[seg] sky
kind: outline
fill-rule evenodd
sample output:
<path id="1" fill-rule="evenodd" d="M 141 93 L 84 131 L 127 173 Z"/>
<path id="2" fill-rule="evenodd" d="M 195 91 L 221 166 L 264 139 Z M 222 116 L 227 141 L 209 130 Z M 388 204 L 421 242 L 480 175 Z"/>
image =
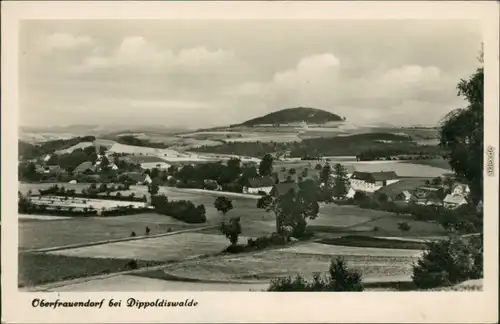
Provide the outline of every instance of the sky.
<path id="1" fill-rule="evenodd" d="M 456 84 L 473 73 L 479 64 L 477 59 L 481 45 L 481 28 L 477 21 L 455 20 L 228 20 L 30 20 L 22 22 L 19 41 L 19 80 L 20 124 L 24 126 L 65 126 L 75 124 L 108 125 L 163 125 L 167 127 L 211 127 L 237 123 L 281 109 L 301 106 L 318 108 L 346 117 L 348 122 L 359 124 L 390 123 L 396 125 L 435 125 L 447 112 L 467 105 L 457 94 Z"/>

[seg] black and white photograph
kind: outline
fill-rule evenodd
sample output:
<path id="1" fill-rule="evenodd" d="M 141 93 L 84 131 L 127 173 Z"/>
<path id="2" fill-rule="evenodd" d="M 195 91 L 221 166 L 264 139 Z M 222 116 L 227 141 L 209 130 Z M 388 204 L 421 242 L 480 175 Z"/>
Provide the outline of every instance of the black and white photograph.
<path id="1" fill-rule="evenodd" d="M 495 144 L 484 135 L 498 133 L 498 101 L 485 101 L 485 75 L 489 73 L 487 52 L 497 45 L 485 42 L 485 25 L 480 19 L 338 19 L 141 19 L 23 19 L 18 21 L 16 73 L 17 135 L 17 183 L 2 181 L 2 206 L 8 190 L 11 202 L 17 190 L 18 211 L 2 212 L 4 242 L 7 218 L 13 222 L 17 255 L 16 289 L 20 293 L 57 293 L 62 302 L 64 293 L 144 293 L 189 292 L 178 306 L 194 306 L 197 292 L 290 292 L 377 292 L 384 293 L 433 292 L 485 293 L 485 225 L 488 205 L 498 209 L 498 188 L 486 189 L 486 181 L 498 183 Z M 2 160 L 15 158 L 13 148 L 7 156 L 2 148 Z M 15 173 L 3 163 L 2 174 Z"/>

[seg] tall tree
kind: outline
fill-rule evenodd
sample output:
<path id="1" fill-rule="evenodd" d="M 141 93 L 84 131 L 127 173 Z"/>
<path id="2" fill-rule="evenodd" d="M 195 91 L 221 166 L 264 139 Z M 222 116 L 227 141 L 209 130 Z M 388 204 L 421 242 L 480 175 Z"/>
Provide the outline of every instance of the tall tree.
<path id="1" fill-rule="evenodd" d="M 457 175 L 465 178 L 469 182 L 469 186 L 471 190 L 471 200 L 476 204 L 482 199 L 483 193 L 483 142 L 484 120 L 484 71 L 481 51 L 481 56 L 479 59 L 481 66 L 467 79 L 461 79 L 457 86 L 458 96 L 464 97 L 468 103 L 467 108 L 460 108 L 448 113 L 441 122 L 439 131 L 440 135 L 440 145 L 449 152 L 447 157 L 450 165 Z"/>
<path id="2" fill-rule="evenodd" d="M 223 213 L 224 217 L 226 213 L 233 209 L 232 201 L 228 198 L 223 196 L 220 196 L 216 198 L 214 202 L 214 206 L 218 211 Z"/>
<path id="3" fill-rule="evenodd" d="M 273 157 L 269 154 L 266 154 L 261 161 L 259 167 L 259 172 L 260 176 L 269 176 L 272 174 L 274 161 Z"/>
<path id="4" fill-rule="evenodd" d="M 348 181 L 347 172 L 345 168 L 340 164 L 336 164 L 333 169 L 334 181 L 332 192 L 334 197 L 342 199 L 345 198 L 348 192 Z"/>
<path id="5" fill-rule="evenodd" d="M 311 180 L 307 180 L 299 184 L 299 190 L 292 189 L 275 199 L 270 196 L 266 196 L 259 199 L 256 207 L 265 209 L 274 213 L 276 218 L 276 229 L 277 233 L 283 236 L 286 227 L 292 227 L 292 236 L 299 237 L 305 233 L 307 223 L 307 219 L 315 219 L 319 211 L 318 196 L 315 182 Z"/>
<path id="6" fill-rule="evenodd" d="M 320 182 L 322 183 L 321 192 L 321 201 L 325 201 L 328 202 L 332 200 L 333 193 L 332 188 L 331 177 L 332 169 L 331 171 L 331 167 L 327 162 L 322 168 L 320 172 Z"/>
<path id="7" fill-rule="evenodd" d="M 241 228 L 240 218 L 238 217 L 239 218 L 234 218 L 229 221 L 228 224 L 223 224 L 222 229 L 223 234 L 230 240 L 231 244 L 231 245 L 235 245 L 238 241 L 239 236 L 242 232 L 242 226 Z"/>
<path id="8" fill-rule="evenodd" d="M 153 179 L 152 183 L 148 186 L 148 192 L 153 196 L 158 194 L 159 190 L 159 185 L 157 179 Z"/>

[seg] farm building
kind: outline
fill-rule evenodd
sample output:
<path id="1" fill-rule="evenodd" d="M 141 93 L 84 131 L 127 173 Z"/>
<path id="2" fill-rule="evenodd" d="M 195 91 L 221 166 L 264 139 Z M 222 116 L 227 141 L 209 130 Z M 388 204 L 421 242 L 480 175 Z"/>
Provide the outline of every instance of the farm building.
<path id="1" fill-rule="evenodd" d="M 399 181 L 396 173 L 392 171 L 388 172 L 362 172 L 356 171 L 351 174 L 350 180 L 350 186 L 354 191 L 375 192 L 383 187 Z"/>
<path id="2" fill-rule="evenodd" d="M 426 184 L 426 179 L 420 178 L 413 178 L 409 179 L 402 179 L 398 181 L 388 185 L 381 188 L 375 192 L 375 196 L 380 196 L 378 195 L 385 194 L 389 200 L 398 201 L 408 201 L 415 198 L 413 194 L 416 189 Z"/>
<path id="3" fill-rule="evenodd" d="M 401 201 L 408 203 L 415 199 L 414 195 L 407 190 L 405 190 L 396 195 L 396 196 L 394 200 Z"/>
<path id="4" fill-rule="evenodd" d="M 85 161 L 87 162 L 83 162 L 74 169 L 73 172 L 75 174 L 90 174 L 95 172 L 95 168 L 96 169 L 91 161 Z"/>
<path id="5" fill-rule="evenodd" d="M 138 185 L 148 184 L 152 183 L 152 180 L 149 175 L 143 173 L 135 172 L 129 172 L 125 174 Z"/>
<path id="6" fill-rule="evenodd" d="M 443 203 L 444 207 L 447 208 L 453 209 L 458 207 L 462 205 L 464 205 L 468 203 L 466 199 L 462 196 L 458 195 L 453 195 L 449 194 L 444 198 Z"/>
<path id="7" fill-rule="evenodd" d="M 451 192 L 452 195 L 455 196 L 460 196 L 465 197 L 469 195 L 470 193 L 470 189 L 468 185 L 464 184 L 456 184 L 453 188 Z"/>
<path id="8" fill-rule="evenodd" d="M 291 190 L 299 191 L 299 187 L 297 183 L 293 182 L 287 182 L 289 183 L 284 182 L 286 183 L 279 183 L 274 185 L 270 192 L 270 196 L 278 197 L 283 195 L 287 193 Z"/>
<path id="9" fill-rule="evenodd" d="M 243 189 L 243 193 L 254 194 L 258 194 L 262 193 L 269 194 L 273 188 L 275 181 L 272 177 L 261 177 L 263 178 L 258 178 L 250 179 L 249 181 L 249 185 L 244 187 Z"/>
<path id="10" fill-rule="evenodd" d="M 417 198 L 421 199 L 436 200 L 442 200 L 446 195 L 444 191 L 444 188 L 439 186 L 421 186 L 416 189 L 414 194 Z"/>
<path id="11" fill-rule="evenodd" d="M 41 160 L 42 160 L 42 162 L 46 163 L 51 159 L 51 155 L 50 154 L 46 154 L 48 155 L 43 156 Z"/>

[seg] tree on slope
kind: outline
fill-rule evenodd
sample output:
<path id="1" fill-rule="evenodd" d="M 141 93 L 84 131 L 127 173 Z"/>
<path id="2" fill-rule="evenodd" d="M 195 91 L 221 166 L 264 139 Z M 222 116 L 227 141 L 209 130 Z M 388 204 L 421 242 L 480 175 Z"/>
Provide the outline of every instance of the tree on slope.
<path id="1" fill-rule="evenodd" d="M 318 196 L 315 182 L 310 179 L 299 184 L 299 190 L 293 189 L 275 199 L 270 196 L 262 197 L 257 203 L 257 207 L 265 209 L 274 213 L 276 218 L 276 232 L 280 235 L 290 235 L 285 230 L 286 227 L 292 227 L 291 236 L 300 237 L 304 235 L 307 223 L 307 219 L 315 219 L 319 211 Z"/>
<path id="2" fill-rule="evenodd" d="M 333 173 L 335 178 L 334 177 L 334 182 L 332 190 L 333 192 L 333 196 L 338 199 L 340 198 L 341 199 L 345 198 L 348 192 L 348 179 L 346 169 L 340 164 L 336 164 L 334 167 Z"/>
<path id="3" fill-rule="evenodd" d="M 322 186 L 320 190 L 321 192 L 321 201 L 330 202 L 331 202 L 333 198 L 333 194 L 331 176 L 332 172 L 331 167 L 328 163 L 323 166 L 323 167 L 320 172 L 320 181 L 322 184 Z"/>

